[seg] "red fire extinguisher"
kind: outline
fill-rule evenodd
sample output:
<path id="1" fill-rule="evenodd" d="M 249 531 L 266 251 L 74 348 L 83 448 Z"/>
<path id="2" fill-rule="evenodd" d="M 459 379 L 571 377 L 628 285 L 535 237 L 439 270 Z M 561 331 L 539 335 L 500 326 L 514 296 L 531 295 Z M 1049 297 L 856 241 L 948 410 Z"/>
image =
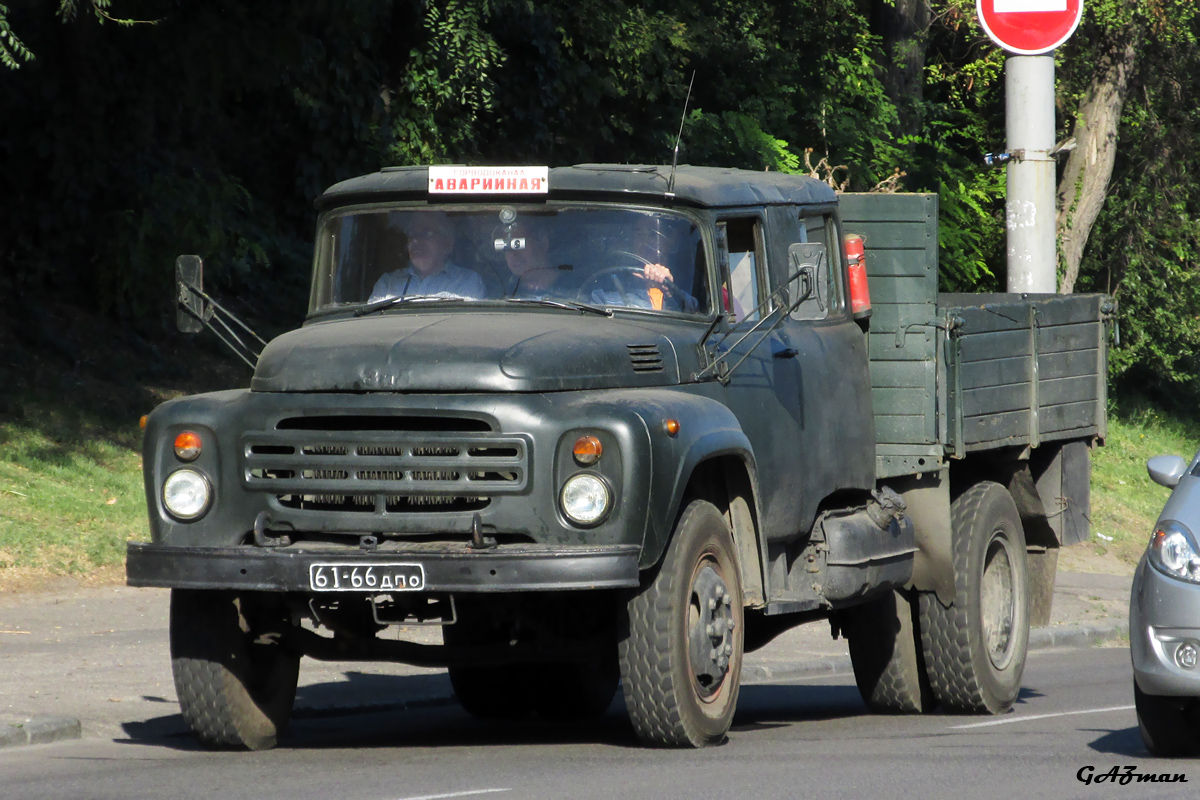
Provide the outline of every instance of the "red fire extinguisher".
<path id="1" fill-rule="evenodd" d="M 849 284 L 852 316 L 856 319 L 865 319 L 871 315 L 871 305 L 865 261 L 865 247 L 863 237 L 857 234 L 846 234 L 843 238 L 843 245 L 849 268 Z"/>

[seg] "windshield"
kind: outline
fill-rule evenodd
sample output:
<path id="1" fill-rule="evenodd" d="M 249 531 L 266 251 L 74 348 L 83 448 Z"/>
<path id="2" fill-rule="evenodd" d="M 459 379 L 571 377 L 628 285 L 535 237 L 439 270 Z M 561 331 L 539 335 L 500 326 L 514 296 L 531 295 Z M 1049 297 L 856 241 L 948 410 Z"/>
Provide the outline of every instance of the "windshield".
<path id="1" fill-rule="evenodd" d="M 698 223 L 678 213 L 597 206 L 496 206 L 486 207 L 357 208 L 330 212 L 319 220 L 310 313 L 346 305 L 378 304 L 379 310 L 413 300 L 426 302 L 444 299 L 459 301 L 549 300 L 612 308 L 631 308 L 683 314 L 708 313 L 709 297 L 705 248 Z"/>

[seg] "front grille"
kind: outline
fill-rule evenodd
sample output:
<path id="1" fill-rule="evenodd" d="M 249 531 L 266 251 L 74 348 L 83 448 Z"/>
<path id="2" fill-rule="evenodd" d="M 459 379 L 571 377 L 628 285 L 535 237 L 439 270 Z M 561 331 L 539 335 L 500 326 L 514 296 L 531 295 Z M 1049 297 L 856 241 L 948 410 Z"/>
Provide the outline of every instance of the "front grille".
<path id="1" fill-rule="evenodd" d="M 659 372 L 663 370 L 663 360 L 658 345 L 653 344 L 645 345 L 637 345 L 631 344 L 626 346 L 629 352 L 633 372 Z"/>
<path id="2" fill-rule="evenodd" d="M 524 438 L 487 433 L 448 433 L 390 428 L 380 425 L 368 429 L 316 431 L 308 425 L 291 425 L 281 430 L 246 435 L 243 439 L 244 483 L 249 490 L 272 494 L 282 507 L 301 510 L 350 512 L 365 514 L 474 511 L 486 507 L 493 496 L 519 493 L 525 489 L 528 475 L 528 444 Z"/>

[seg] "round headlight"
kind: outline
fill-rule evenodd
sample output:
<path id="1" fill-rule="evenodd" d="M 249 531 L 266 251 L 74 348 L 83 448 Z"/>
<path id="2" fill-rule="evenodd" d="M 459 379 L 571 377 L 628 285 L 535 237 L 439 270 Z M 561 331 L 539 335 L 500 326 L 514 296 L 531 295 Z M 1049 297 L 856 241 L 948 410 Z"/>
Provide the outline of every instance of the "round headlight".
<path id="1" fill-rule="evenodd" d="M 181 469 L 172 473 L 164 482 L 162 494 L 164 506 L 175 517 L 182 520 L 191 520 L 202 516 L 208 509 L 211 498 L 211 490 L 208 480 L 200 473 L 192 469 Z"/>
<path id="2" fill-rule="evenodd" d="M 593 525 L 602 520 L 608 513 L 611 501 L 611 495 L 607 485 L 597 476 L 585 473 L 573 476 L 564 483 L 561 493 L 561 501 L 563 512 L 569 520 L 578 525 Z"/>

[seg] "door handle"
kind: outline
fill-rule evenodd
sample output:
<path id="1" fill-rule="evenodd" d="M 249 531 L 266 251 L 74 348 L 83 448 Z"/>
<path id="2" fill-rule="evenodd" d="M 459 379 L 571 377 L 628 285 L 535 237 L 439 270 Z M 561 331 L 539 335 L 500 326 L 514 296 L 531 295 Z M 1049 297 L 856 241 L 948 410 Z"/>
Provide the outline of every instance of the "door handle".
<path id="1" fill-rule="evenodd" d="M 778 358 L 792 358 L 798 356 L 798 351 L 793 348 L 786 348 L 784 349 L 773 351 L 773 357 Z"/>

